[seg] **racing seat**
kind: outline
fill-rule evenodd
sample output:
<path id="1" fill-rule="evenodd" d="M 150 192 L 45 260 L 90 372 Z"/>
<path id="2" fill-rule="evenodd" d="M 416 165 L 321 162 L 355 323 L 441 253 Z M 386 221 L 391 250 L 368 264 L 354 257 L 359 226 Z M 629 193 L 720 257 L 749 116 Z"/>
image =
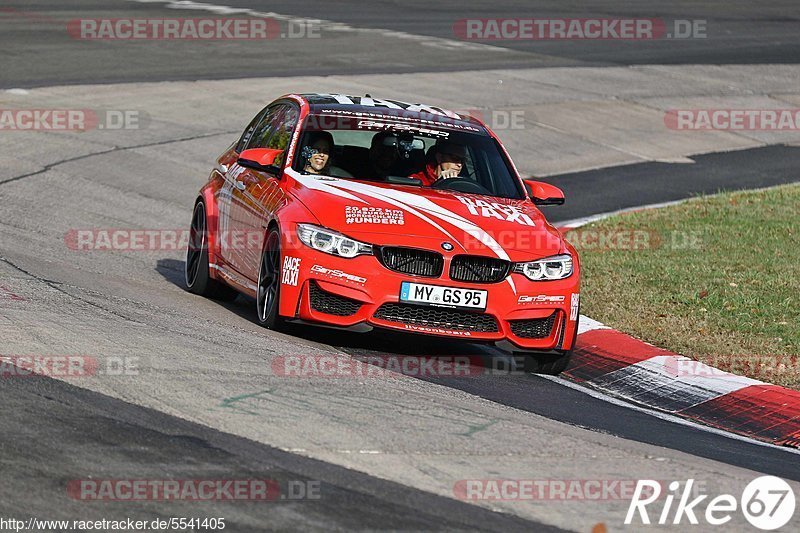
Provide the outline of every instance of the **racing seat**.
<path id="1" fill-rule="evenodd" d="M 427 161 L 424 149 L 414 149 L 409 152 L 409 159 L 401 159 L 397 162 L 393 171 L 393 175 L 403 176 L 407 176 L 417 172 L 425 167 L 426 161 Z"/>
<path id="2" fill-rule="evenodd" d="M 341 145 L 342 152 L 337 160 L 340 167 L 346 170 L 354 176 L 359 177 L 367 176 L 371 172 L 369 166 L 369 149 L 364 147 L 349 145 Z"/>

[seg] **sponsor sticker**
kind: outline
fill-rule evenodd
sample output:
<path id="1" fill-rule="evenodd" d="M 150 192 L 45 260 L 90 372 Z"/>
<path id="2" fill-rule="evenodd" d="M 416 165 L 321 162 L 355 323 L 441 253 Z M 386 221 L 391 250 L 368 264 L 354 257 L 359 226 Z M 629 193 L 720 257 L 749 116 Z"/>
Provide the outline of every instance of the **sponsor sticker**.
<path id="1" fill-rule="evenodd" d="M 570 320 L 578 320 L 579 305 L 580 297 L 579 293 L 575 293 L 571 295 L 570 316 Z"/>
<path id="2" fill-rule="evenodd" d="M 491 202 L 480 199 L 476 199 L 460 196 L 456 196 L 467 208 L 472 215 L 487 218 L 494 218 L 503 221 L 516 223 L 521 225 L 533 227 L 535 224 L 533 220 L 517 206 L 495 202 Z"/>
<path id="3" fill-rule="evenodd" d="M 367 97 L 350 96 L 341 94 L 320 94 L 319 97 L 328 97 L 336 103 L 340 105 L 353 105 L 400 110 L 416 113 L 425 113 L 433 115 L 442 115 L 454 119 L 459 119 L 463 118 L 453 111 L 434 106 L 419 104 L 411 104 L 398 101 Z M 339 110 L 329 110 L 336 113 Z"/>
<path id="4" fill-rule="evenodd" d="M 520 295 L 518 299 L 518 304 L 555 304 L 564 302 L 566 297 L 563 295 L 547 295 L 541 294 L 536 296 L 526 295 Z"/>
<path id="5" fill-rule="evenodd" d="M 393 225 L 404 225 L 404 212 L 399 209 L 390 209 L 378 207 L 345 206 L 345 216 L 347 224 L 370 224 Z"/>
<path id="6" fill-rule="evenodd" d="M 293 256 L 286 256 L 284 259 L 282 273 L 282 284 L 293 286 L 297 286 L 301 259 Z"/>
<path id="7" fill-rule="evenodd" d="M 316 264 L 311 269 L 311 273 L 319 274 L 334 279 L 348 281 L 359 284 L 363 284 L 367 282 L 367 278 L 347 273 L 337 269 L 332 269 Z"/>
<path id="8" fill-rule="evenodd" d="M 371 120 L 360 120 L 356 126 L 361 129 L 375 130 L 397 132 L 406 132 L 423 135 L 428 135 L 437 138 L 448 138 L 450 132 L 431 129 L 426 127 L 417 125 L 386 122 Z"/>
<path id="9" fill-rule="evenodd" d="M 410 324 L 404 324 L 404 328 L 408 330 L 417 332 L 438 334 L 458 336 L 468 337 L 471 336 L 471 332 L 467 331 L 451 330 L 434 327 L 421 326 Z"/>

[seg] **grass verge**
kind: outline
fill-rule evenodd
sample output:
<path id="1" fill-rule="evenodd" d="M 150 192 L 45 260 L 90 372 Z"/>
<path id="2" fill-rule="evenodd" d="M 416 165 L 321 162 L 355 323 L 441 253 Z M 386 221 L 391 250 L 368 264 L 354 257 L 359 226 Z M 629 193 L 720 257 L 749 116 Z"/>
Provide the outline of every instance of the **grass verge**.
<path id="1" fill-rule="evenodd" d="M 569 232 L 566 237 L 579 249 L 582 265 L 582 312 L 599 321 L 651 343 L 722 369 L 800 390 L 800 304 L 800 185 L 795 184 L 758 191 L 738 192 L 699 197 L 675 206 L 618 215 Z"/>

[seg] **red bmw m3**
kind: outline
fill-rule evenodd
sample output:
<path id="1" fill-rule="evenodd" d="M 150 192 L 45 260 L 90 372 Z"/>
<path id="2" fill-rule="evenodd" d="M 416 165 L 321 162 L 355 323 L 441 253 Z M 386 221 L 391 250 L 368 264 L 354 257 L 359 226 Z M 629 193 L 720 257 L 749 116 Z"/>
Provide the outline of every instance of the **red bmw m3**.
<path id="1" fill-rule="evenodd" d="M 496 135 L 478 119 L 434 106 L 336 94 L 287 94 L 260 111 L 241 135 L 220 157 L 195 202 L 185 274 L 188 291 L 222 300 L 242 293 L 255 299 L 258 323 L 275 330 L 287 322 L 305 322 L 361 331 L 375 327 L 480 342 L 496 342 L 527 353 L 533 371 L 556 374 L 566 367 L 577 333 L 579 314 L 579 261 L 576 251 L 544 217 L 537 206 L 562 204 L 564 193 L 550 184 L 522 178 Z"/>

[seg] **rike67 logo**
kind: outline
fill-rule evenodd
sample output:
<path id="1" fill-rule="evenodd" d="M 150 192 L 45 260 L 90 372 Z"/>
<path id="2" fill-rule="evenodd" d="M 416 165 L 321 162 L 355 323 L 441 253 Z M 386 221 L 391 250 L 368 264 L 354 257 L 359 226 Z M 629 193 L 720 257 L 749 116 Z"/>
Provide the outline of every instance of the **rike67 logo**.
<path id="1" fill-rule="evenodd" d="M 770 531 L 783 527 L 792 519 L 795 509 L 795 495 L 790 485 L 782 479 L 774 476 L 762 476 L 751 481 L 745 488 L 738 501 L 735 496 L 728 494 L 719 495 L 707 501 L 708 494 L 693 495 L 694 479 L 688 479 L 681 490 L 681 483 L 673 480 L 668 487 L 669 491 L 663 499 L 663 506 L 660 510 L 651 508 L 650 511 L 657 511 L 653 521 L 659 525 L 684 523 L 684 518 L 692 525 L 699 525 L 698 516 L 705 519 L 705 523 L 716 526 L 724 525 L 731 521 L 735 512 L 740 511 L 751 525 L 760 530 Z M 662 498 L 662 488 L 660 482 L 653 480 L 638 480 L 624 523 L 630 525 L 641 520 L 641 524 L 650 525 L 652 521 L 647 508 Z M 677 498 L 677 504 L 673 506 Z"/>

